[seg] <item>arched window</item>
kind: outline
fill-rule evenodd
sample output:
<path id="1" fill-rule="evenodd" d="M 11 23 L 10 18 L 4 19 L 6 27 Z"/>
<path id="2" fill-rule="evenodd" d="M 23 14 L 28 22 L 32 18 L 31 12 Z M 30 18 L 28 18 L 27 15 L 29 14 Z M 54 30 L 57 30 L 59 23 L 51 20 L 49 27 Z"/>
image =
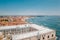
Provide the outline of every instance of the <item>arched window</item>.
<path id="1" fill-rule="evenodd" d="M 52 38 L 54 36 L 52 33 Z"/>
<path id="2" fill-rule="evenodd" d="M 48 37 L 49 39 L 49 34 Z"/>
<path id="3" fill-rule="evenodd" d="M 45 39 L 44 36 L 43 39 Z"/>
<path id="4" fill-rule="evenodd" d="M 42 35 L 42 39 L 45 40 L 45 35 Z"/>
<path id="5" fill-rule="evenodd" d="M 38 40 L 40 40 L 39 38 Z"/>

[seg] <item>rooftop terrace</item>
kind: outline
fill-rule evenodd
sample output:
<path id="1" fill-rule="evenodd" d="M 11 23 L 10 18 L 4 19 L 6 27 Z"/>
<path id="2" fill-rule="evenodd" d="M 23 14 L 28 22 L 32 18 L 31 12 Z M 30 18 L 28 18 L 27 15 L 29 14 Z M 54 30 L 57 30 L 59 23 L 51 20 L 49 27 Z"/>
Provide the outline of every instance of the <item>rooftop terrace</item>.
<path id="1" fill-rule="evenodd" d="M 34 24 L 25 24 L 23 25 L 19 25 L 11 26 L 7 26 L 3 27 L 5 26 L 0 26 L 0 32 L 3 32 L 5 35 L 12 34 L 13 40 L 23 39 L 29 37 L 35 36 L 47 33 L 53 31 L 54 31 L 54 30 L 47 28 L 43 26 L 41 26 Z"/>

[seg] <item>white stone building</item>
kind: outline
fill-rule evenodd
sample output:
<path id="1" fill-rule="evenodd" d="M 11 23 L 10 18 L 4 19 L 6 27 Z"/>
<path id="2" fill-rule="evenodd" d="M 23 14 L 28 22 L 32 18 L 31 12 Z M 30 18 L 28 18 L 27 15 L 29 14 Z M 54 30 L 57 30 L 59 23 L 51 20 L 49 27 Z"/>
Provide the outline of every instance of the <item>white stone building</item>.
<path id="1" fill-rule="evenodd" d="M 56 31 L 43 26 L 41 26 L 34 24 L 22 24 L 24 25 L 20 25 L 10 26 L 0 26 L 0 32 L 3 34 L 1 35 L 5 35 L 4 36 L 2 40 L 4 39 L 7 40 L 56 40 Z"/>

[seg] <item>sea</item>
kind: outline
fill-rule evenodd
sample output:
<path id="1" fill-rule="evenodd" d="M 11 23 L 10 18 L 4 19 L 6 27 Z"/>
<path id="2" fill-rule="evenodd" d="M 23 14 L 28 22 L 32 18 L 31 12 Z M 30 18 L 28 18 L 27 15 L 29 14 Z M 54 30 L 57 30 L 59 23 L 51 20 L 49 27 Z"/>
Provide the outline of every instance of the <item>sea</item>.
<path id="1" fill-rule="evenodd" d="M 37 25 L 42 25 L 51 29 L 57 30 L 56 31 L 56 35 L 57 39 L 55 40 L 60 40 L 60 16 L 36 16 L 32 17 L 27 20 L 26 21 L 30 23 L 39 24 Z"/>

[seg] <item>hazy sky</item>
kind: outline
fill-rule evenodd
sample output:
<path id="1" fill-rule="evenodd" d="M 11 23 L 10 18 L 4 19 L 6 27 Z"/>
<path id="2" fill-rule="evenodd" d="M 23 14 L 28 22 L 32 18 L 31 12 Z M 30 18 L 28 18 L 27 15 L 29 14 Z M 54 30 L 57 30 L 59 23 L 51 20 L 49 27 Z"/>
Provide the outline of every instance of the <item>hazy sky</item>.
<path id="1" fill-rule="evenodd" d="M 0 0 L 0 15 L 60 15 L 60 0 Z"/>

